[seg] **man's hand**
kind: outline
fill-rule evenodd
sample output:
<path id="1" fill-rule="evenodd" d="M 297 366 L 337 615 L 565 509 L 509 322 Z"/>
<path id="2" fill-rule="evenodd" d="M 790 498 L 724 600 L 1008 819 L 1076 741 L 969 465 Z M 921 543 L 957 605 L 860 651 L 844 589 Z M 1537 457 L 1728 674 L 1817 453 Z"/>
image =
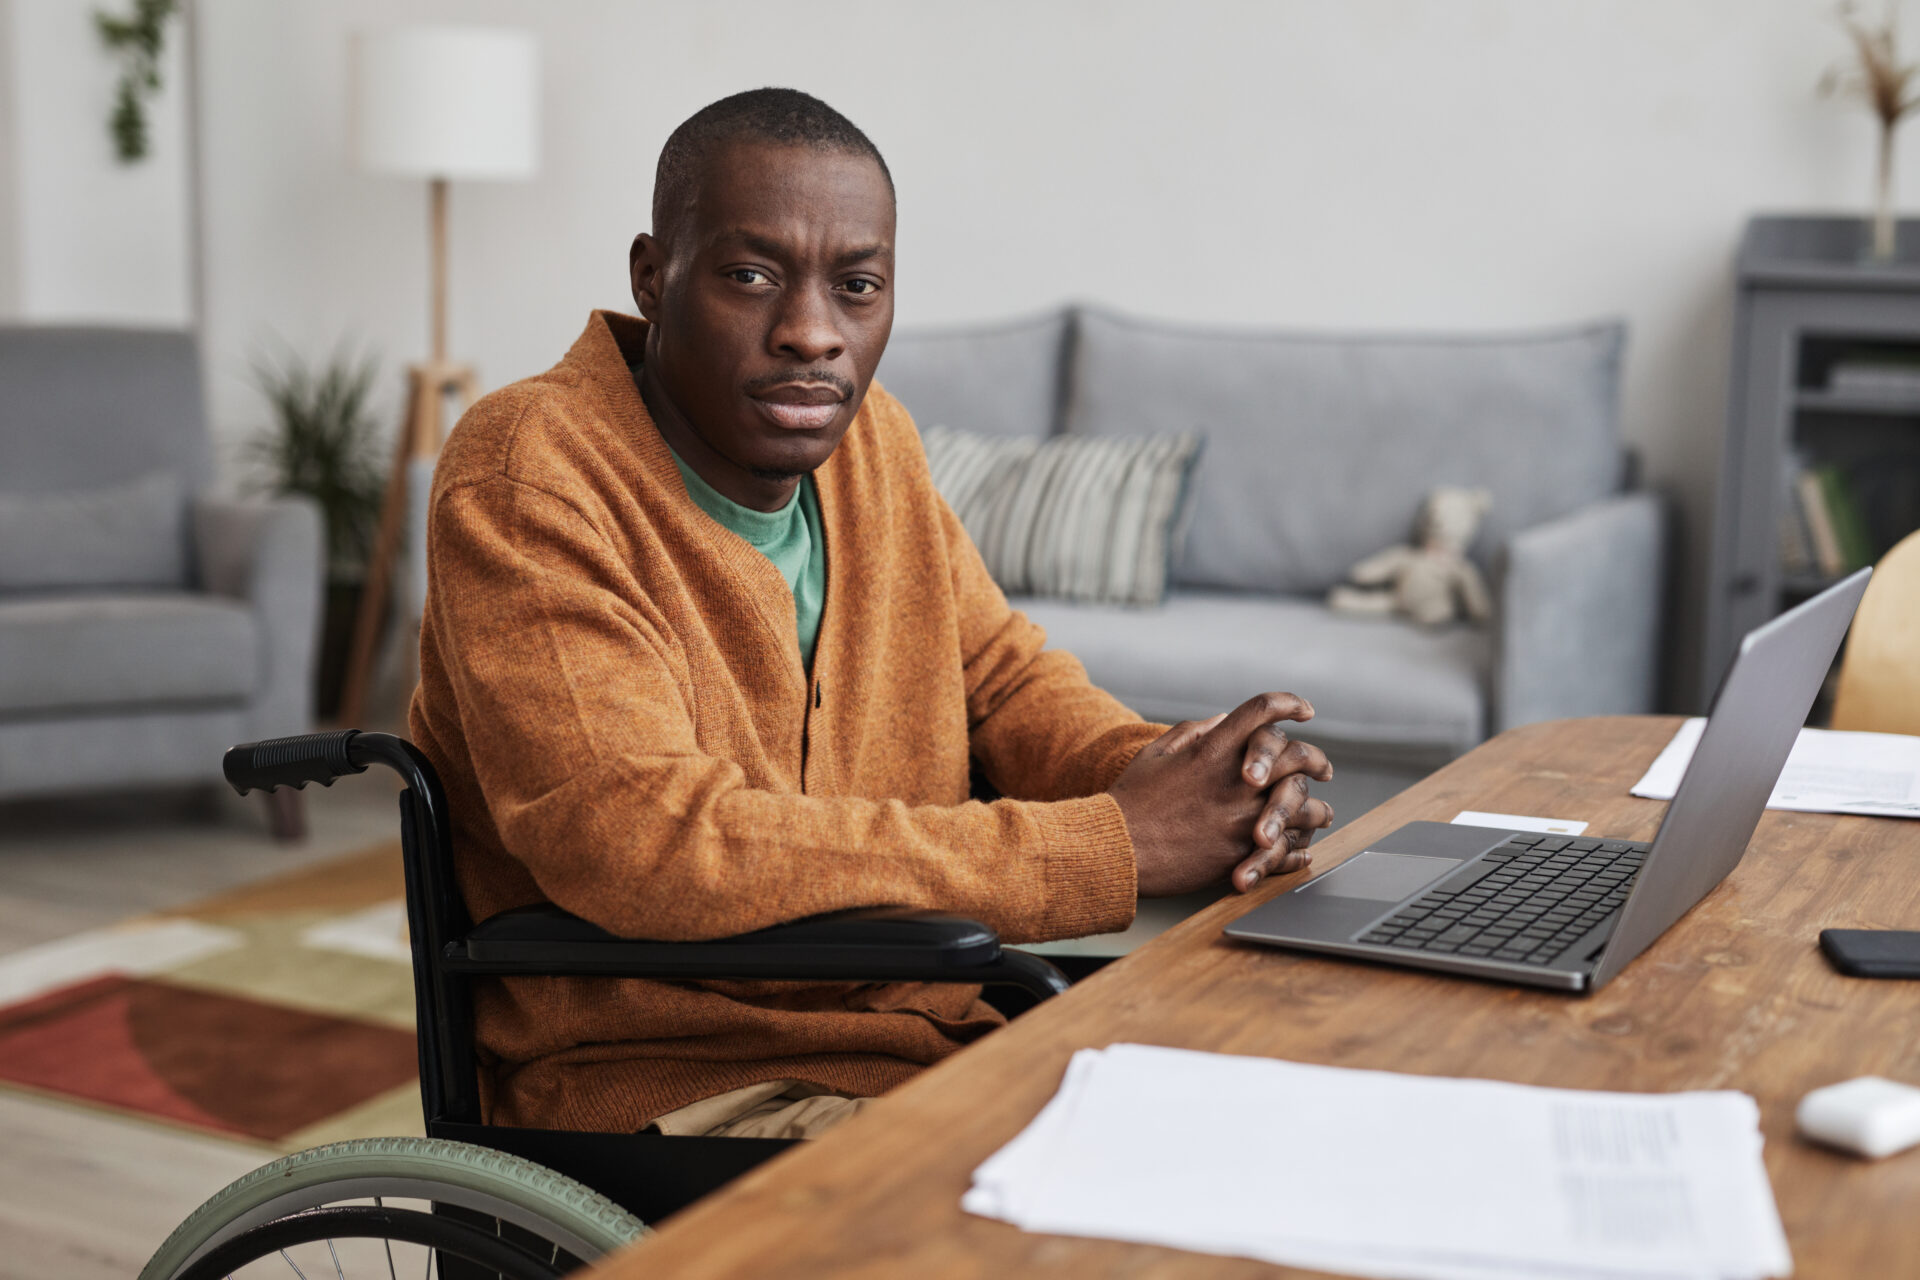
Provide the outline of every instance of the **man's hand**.
<path id="1" fill-rule="evenodd" d="M 1280 725 L 1312 719 L 1313 709 L 1304 699 L 1289 693 L 1266 693 L 1210 720 L 1182 722 L 1145 747 L 1108 790 L 1122 810 L 1135 851 L 1139 892 L 1144 896 L 1168 896 L 1204 888 L 1229 874 L 1236 890 L 1249 891 L 1269 872 L 1286 873 L 1308 865 L 1312 832 L 1331 823 L 1334 812 L 1325 801 L 1308 797 L 1307 780 L 1330 781 L 1333 769 L 1319 748 L 1291 739 Z"/>

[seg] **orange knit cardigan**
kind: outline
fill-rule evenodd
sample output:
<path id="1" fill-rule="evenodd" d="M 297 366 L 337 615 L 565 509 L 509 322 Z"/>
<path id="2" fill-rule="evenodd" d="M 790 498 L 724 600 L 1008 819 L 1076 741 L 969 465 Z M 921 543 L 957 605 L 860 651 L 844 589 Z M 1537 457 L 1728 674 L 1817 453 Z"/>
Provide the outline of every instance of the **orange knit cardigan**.
<path id="1" fill-rule="evenodd" d="M 643 349 L 644 321 L 599 311 L 558 366 L 482 398 L 458 423 L 436 468 L 429 515 L 429 586 L 410 732 L 440 772 L 450 801 L 459 884 L 475 919 L 547 900 L 623 936 L 673 940 L 727 936 L 834 909 L 887 904 L 943 910 L 983 920 L 1009 941 L 1070 937 L 1125 927 L 1136 901 L 1132 850 L 1119 808 L 1103 790 L 1158 731 L 1089 683 L 1082 667 L 1007 603 L 934 487 L 910 416 L 876 383 L 833 457 L 815 474 L 829 562 L 824 612 L 811 679 L 799 655 L 790 591 L 772 563 L 692 503 L 626 366 Z M 485 983 L 476 994 L 484 1105 L 492 1123 L 624 1131 L 699 1098 L 770 1079 L 793 1078 L 854 1095 L 878 1094 L 999 1024 L 972 987 L 523 978 Z M 990 804 L 969 800 L 970 758 L 1008 798 Z"/>

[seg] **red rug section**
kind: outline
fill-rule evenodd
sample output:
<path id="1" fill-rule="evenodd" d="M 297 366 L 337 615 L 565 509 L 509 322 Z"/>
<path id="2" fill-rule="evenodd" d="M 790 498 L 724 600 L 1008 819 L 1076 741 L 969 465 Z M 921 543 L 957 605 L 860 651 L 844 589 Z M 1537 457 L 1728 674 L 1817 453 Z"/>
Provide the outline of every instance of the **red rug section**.
<path id="1" fill-rule="evenodd" d="M 416 1040 L 410 1031 L 148 979 L 115 975 L 79 983 L 0 1010 L 0 1079 L 217 1132 L 275 1141 L 416 1078 Z"/>

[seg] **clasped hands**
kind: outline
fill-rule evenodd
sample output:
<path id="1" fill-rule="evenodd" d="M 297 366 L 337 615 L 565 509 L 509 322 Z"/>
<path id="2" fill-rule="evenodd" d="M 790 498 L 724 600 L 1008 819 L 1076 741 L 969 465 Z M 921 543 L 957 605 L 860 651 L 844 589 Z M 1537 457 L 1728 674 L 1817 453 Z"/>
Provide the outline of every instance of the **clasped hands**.
<path id="1" fill-rule="evenodd" d="M 1312 833 L 1332 823 L 1332 806 L 1308 794 L 1308 780 L 1330 781 L 1333 768 L 1318 747 L 1292 739 L 1281 725 L 1312 719 L 1313 709 L 1306 700 L 1290 693 L 1272 692 L 1256 696 L 1234 710 L 1205 720 L 1182 722 L 1145 747 L 1108 790 L 1121 808 L 1135 852 L 1139 893 L 1143 896 L 1167 896 L 1198 890 L 1227 877 L 1235 889 L 1246 893 L 1268 874 L 1293 872 L 1309 864 Z"/>

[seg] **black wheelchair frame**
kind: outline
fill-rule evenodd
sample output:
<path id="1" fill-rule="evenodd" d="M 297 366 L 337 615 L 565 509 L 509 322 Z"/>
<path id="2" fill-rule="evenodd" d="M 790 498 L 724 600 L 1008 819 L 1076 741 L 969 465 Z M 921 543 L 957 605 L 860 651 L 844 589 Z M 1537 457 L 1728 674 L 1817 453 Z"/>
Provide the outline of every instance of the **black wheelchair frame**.
<path id="1" fill-rule="evenodd" d="M 619 1203 L 646 1222 L 656 1222 L 792 1145 L 791 1140 L 596 1133 L 496 1126 L 482 1123 L 472 993 L 474 981 L 507 976 L 608 976 L 676 981 L 765 979 L 830 982 L 949 982 L 987 986 L 993 1003 L 1011 1013 L 1066 990 L 1069 977 L 1048 960 L 1001 946 L 994 932 L 978 922 L 932 912 L 882 908 L 833 913 L 716 941 L 668 942 L 623 939 L 552 906 L 524 908 L 472 923 L 454 879 L 452 837 L 445 796 L 431 763 L 415 745 L 395 735 L 351 729 L 233 746 L 225 755 L 224 774 L 239 793 L 334 780 L 378 764 L 395 771 L 406 785 L 399 798 L 417 1021 L 421 1089 L 427 1135 L 506 1151 L 563 1173 Z M 1105 962 L 1091 959 L 1067 964 L 1082 974 Z"/>

